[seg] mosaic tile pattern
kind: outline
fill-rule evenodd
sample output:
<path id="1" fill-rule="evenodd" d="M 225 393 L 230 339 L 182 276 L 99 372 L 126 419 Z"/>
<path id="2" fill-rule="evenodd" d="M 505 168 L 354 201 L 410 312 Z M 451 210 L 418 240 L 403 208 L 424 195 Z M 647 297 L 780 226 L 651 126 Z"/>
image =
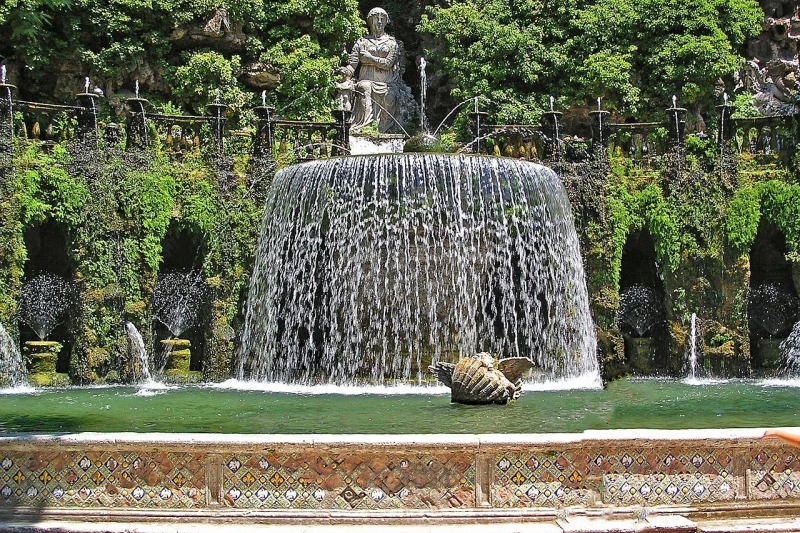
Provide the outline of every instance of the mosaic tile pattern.
<path id="1" fill-rule="evenodd" d="M 203 460 L 205 454 L 179 453 L 113 452 L 77 452 L 73 451 L 29 452 L 0 452 L 0 506 L 107 507 L 165 508 L 184 508 L 205 505 L 205 478 Z"/>
<path id="2" fill-rule="evenodd" d="M 619 505 L 645 504 L 649 505 L 720 501 L 735 498 L 733 477 L 731 470 L 732 458 L 726 451 L 719 449 L 699 449 L 687 450 L 659 448 L 632 449 L 563 450 L 556 452 L 508 453 L 496 455 L 495 460 L 492 493 L 494 506 L 507 507 L 590 505 L 592 498 L 600 497 L 606 504 Z"/>
<path id="3" fill-rule="evenodd" d="M 0 451 L 0 506 L 156 508 L 191 508 L 221 505 L 245 509 L 342 509 L 346 510 L 471 508 L 476 506 L 476 451 L 376 449 L 334 452 L 290 447 L 263 453 L 223 453 L 172 451 L 134 451 L 14 450 Z M 657 505 L 683 505 L 746 498 L 752 500 L 800 499 L 800 458 L 795 448 L 771 448 L 685 447 L 631 448 L 611 445 L 543 451 L 509 450 L 491 455 L 488 487 L 492 506 L 497 508 L 591 506 L 602 504 L 614 506 Z"/>
<path id="4" fill-rule="evenodd" d="M 735 499 L 734 487 L 725 472 L 720 475 L 688 474 L 667 475 L 662 473 L 648 475 L 634 474 L 610 474 L 603 476 L 604 502 L 623 506 L 634 505 L 687 504 L 701 501 L 709 502 Z"/>
<path id="5" fill-rule="evenodd" d="M 587 481 L 588 471 L 585 464 L 588 458 L 579 453 L 555 453 L 535 452 L 528 454 L 503 453 L 495 456 L 492 489 L 492 504 L 496 507 L 558 507 L 590 504 L 593 492 Z"/>
<path id="6" fill-rule="evenodd" d="M 434 454 L 357 453 L 339 454 L 308 453 L 250 455 L 234 454 L 224 455 L 224 497 L 231 506 L 247 508 L 335 509 L 446 508 L 466 508 L 474 506 L 475 490 L 474 456 L 466 453 L 454 452 Z"/>
<path id="7" fill-rule="evenodd" d="M 748 478 L 748 494 L 751 499 L 762 500 L 793 498 L 800 498 L 800 459 L 797 455 L 797 449 L 750 449 L 750 467 L 751 474 Z"/>

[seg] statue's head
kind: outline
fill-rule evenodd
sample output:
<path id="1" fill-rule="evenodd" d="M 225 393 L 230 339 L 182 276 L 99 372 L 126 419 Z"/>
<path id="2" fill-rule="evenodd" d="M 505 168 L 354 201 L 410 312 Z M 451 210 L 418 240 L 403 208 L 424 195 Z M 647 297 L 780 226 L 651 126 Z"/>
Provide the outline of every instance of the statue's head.
<path id="1" fill-rule="evenodd" d="M 383 8 L 375 7 L 368 12 L 366 19 L 371 30 L 376 31 L 374 30 L 382 31 L 389 22 L 389 17 L 387 12 Z"/>

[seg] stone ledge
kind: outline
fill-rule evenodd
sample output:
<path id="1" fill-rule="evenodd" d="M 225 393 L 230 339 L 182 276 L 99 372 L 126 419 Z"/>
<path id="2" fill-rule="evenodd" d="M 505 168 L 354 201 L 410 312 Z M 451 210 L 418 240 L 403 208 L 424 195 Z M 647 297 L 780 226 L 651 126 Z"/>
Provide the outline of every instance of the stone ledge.
<path id="1" fill-rule="evenodd" d="M 429 516 L 406 517 L 400 521 L 396 517 L 372 516 L 356 522 L 329 523 L 330 518 L 322 516 L 285 517 L 281 520 L 267 521 L 262 514 L 230 516 L 226 512 L 213 516 L 184 514 L 169 516 L 151 517 L 121 515 L 89 516 L 53 516 L 45 511 L 34 516 L 5 519 L 0 515 L 0 531 L 20 533 L 59 532 L 68 533 L 193 533 L 212 530 L 219 532 L 238 533 L 267 531 L 275 533 L 484 533 L 489 528 L 494 533 L 726 533 L 786 533 L 800 531 L 800 519 L 796 516 L 768 519 L 758 518 L 704 521 L 694 521 L 680 515 L 661 514 L 644 518 L 598 517 L 581 516 L 544 520 L 539 517 L 513 516 L 463 516 L 459 522 L 440 522 Z"/>
<path id="2" fill-rule="evenodd" d="M 711 519 L 721 513 L 727 519 L 795 515 L 800 497 L 800 458 L 796 449 L 775 439 L 761 440 L 763 429 L 728 429 L 720 430 L 619 430 L 545 435 L 259 435 L 92 433 L 48 435 L 0 434 L 0 510 L 43 509 L 53 512 L 112 510 L 131 519 L 151 513 L 182 512 L 197 518 L 200 511 L 235 518 L 238 512 L 271 520 L 307 517 L 359 521 L 365 516 L 396 521 L 420 513 L 429 518 L 463 520 L 551 520 L 562 518 L 566 527 L 576 527 L 573 517 L 629 520 L 631 509 L 658 509 L 660 514 L 699 513 L 696 518 Z"/>
<path id="3" fill-rule="evenodd" d="M 366 447 L 486 447 L 520 447 L 533 448 L 560 445 L 606 444 L 643 446 L 668 443 L 672 445 L 683 442 L 702 445 L 750 446 L 760 441 L 765 429 L 703 429 L 669 430 L 633 429 L 615 430 L 587 430 L 581 433 L 545 434 L 427 434 L 416 435 L 349 434 L 274 434 L 158 433 L 99 433 L 89 432 L 65 434 L 52 434 L 0 433 L 0 445 L 4 449 L 26 449 L 31 445 L 39 447 L 62 447 L 71 445 L 92 446 L 137 446 L 184 447 L 210 448 L 222 445 L 240 449 L 261 449 L 276 445 L 326 447 L 333 448 L 357 446 Z M 781 428 L 799 433 L 800 428 Z M 765 442 L 780 443 L 776 440 Z"/>

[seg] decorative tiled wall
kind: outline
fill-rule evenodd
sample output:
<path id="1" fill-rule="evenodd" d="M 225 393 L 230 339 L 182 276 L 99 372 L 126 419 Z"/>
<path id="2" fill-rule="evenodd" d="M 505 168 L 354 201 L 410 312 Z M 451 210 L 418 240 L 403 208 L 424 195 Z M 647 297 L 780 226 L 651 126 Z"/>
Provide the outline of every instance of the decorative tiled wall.
<path id="1" fill-rule="evenodd" d="M 83 452 L 71 451 L 21 451 L 0 452 L 0 505 L 71 507 L 143 507 L 190 508 L 205 504 L 205 478 L 202 453 L 87 451 Z"/>
<path id="2" fill-rule="evenodd" d="M 535 507 L 590 506 L 594 499 L 600 498 L 603 503 L 617 506 L 644 505 L 684 504 L 735 499 L 735 485 L 730 454 L 722 448 L 630 448 L 626 449 L 599 447 L 594 449 L 573 449 L 539 452 L 507 452 L 496 455 L 493 491 L 493 502 L 500 507 L 530 506 Z"/>
<path id="3" fill-rule="evenodd" d="M 233 506 L 246 508 L 301 509 L 357 509 L 474 507 L 475 480 L 474 457 L 462 452 L 428 453 L 397 453 L 363 452 L 321 454 L 313 452 L 295 453 L 272 453 L 263 454 L 228 454 L 224 459 L 225 499 Z"/>
<path id="4" fill-rule="evenodd" d="M 489 506 L 500 509 L 630 506 L 691 505 L 737 500 L 737 505 L 766 500 L 800 499 L 800 450 L 781 446 L 779 441 L 762 441 L 752 438 L 709 441 L 675 440 L 673 444 L 650 441 L 575 438 L 561 443 L 544 441 L 482 442 L 478 436 L 460 443 L 436 443 L 436 437 L 421 437 L 419 442 L 355 442 L 320 443 L 270 442 L 262 446 L 237 443 L 227 436 L 214 444 L 212 435 L 199 445 L 185 437 L 156 443 L 125 441 L 125 435 L 99 440 L 71 437 L 66 442 L 56 437 L 44 440 L 0 435 L 0 507 L 185 509 L 214 508 L 277 510 L 345 510 L 466 509 Z"/>
<path id="5" fill-rule="evenodd" d="M 750 450 L 750 470 L 747 481 L 748 491 L 752 498 L 770 500 L 775 499 L 800 498 L 800 460 L 797 456 L 800 450 L 796 449 L 762 449 L 756 448 Z"/>

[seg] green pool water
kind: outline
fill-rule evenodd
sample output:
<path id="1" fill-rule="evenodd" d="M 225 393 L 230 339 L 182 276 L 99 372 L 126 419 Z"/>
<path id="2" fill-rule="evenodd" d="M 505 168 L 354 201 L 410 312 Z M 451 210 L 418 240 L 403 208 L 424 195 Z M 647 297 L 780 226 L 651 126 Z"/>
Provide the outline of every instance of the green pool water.
<path id="1" fill-rule="evenodd" d="M 442 390 L 416 390 L 411 393 L 375 393 L 349 394 L 242 390 L 241 383 L 230 386 L 189 386 L 160 390 L 145 390 L 131 387 L 79 388 L 10 393 L 0 392 L 0 432 L 167 432 L 296 434 L 301 433 L 386 433 L 390 434 L 481 433 L 537 433 L 578 432 L 589 429 L 645 428 L 665 429 L 743 427 L 800 426 L 800 381 L 755 382 L 741 381 L 695 385 L 665 380 L 623 380 L 612 383 L 602 390 L 526 390 L 517 402 L 504 406 L 467 406 L 452 404 Z"/>

